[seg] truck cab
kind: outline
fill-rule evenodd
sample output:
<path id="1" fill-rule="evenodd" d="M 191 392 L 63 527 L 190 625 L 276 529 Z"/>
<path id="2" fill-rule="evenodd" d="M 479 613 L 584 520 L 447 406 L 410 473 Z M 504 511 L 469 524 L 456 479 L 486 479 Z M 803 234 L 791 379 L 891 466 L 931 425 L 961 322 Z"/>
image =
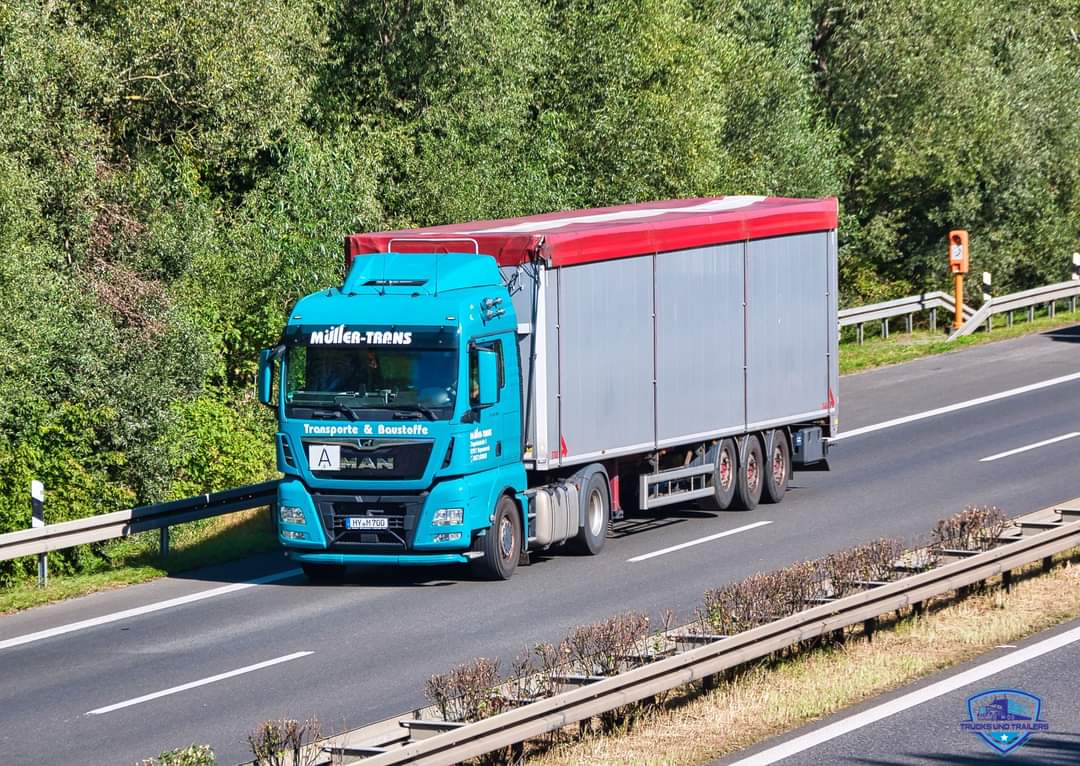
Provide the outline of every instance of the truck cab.
<path id="1" fill-rule="evenodd" d="M 520 381 L 514 312 L 495 259 L 472 253 L 410 254 L 381 253 L 356 258 L 343 286 L 306 296 L 295 305 L 278 347 L 262 352 L 260 371 L 260 399 L 278 411 L 277 464 L 283 476 L 277 499 L 278 537 L 286 552 L 312 577 L 336 576 L 349 564 L 432 565 L 473 561 L 486 576 L 501 579 L 513 573 L 527 534 L 526 476 L 521 457 Z"/>

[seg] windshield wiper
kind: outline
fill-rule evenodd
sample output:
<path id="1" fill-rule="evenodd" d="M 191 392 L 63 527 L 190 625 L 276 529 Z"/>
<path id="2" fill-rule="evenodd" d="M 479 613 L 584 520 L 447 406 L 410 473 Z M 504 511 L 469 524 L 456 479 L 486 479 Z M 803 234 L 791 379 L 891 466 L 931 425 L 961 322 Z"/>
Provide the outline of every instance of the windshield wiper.
<path id="1" fill-rule="evenodd" d="M 424 415 L 427 419 L 433 421 L 437 420 L 437 415 L 432 409 L 418 404 L 407 404 L 395 403 L 390 409 L 394 410 L 396 416 L 399 414 L 411 414 L 416 413 Z"/>

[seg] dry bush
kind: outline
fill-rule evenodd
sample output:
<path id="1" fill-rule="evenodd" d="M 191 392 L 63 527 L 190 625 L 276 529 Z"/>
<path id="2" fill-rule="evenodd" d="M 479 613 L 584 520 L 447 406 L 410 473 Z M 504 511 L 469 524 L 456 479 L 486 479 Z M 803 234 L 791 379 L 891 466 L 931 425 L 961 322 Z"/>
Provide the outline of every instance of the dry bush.
<path id="1" fill-rule="evenodd" d="M 302 723 L 293 719 L 269 720 L 264 722 L 248 736 L 248 741 L 256 766 L 311 766 L 318 761 L 319 754 L 318 749 L 310 746 L 322 737 L 321 723 L 316 719 L 312 718 Z"/>
<path id="2" fill-rule="evenodd" d="M 768 574 L 758 573 L 738 582 L 732 583 L 706 592 L 704 607 L 699 613 L 699 617 L 712 632 L 724 635 L 733 635 L 753 628 L 771 621 L 774 610 L 773 578 Z"/>
<path id="3" fill-rule="evenodd" d="M 445 674 L 432 676 L 426 683 L 426 695 L 439 711 L 445 721 L 475 722 L 503 711 L 507 704 L 505 697 L 495 688 L 499 683 L 499 661 L 495 659 L 478 658 L 459 666 Z"/>
<path id="4" fill-rule="evenodd" d="M 648 655 L 649 617 L 643 613 L 630 612 L 615 616 L 594 624 L 577 628 L 566 638 L 564 652 L 567 647 L 571 669 L 586 675 L 614 675 L 629 667 L 639 665 L 642 657 Z"/>
<path id="5" fill-rule="evenodd" d="M 1010 521 L 997 506 L 969 506 L 963 511 L 938 522 L 932 532 L 932 548 L 939 550 L 957 550 L 984 551 L 993 548 L 997 543 L 997 539 L 1004 531 Z"/>
<path id="6" fill-rule="evenodd" d="M 902 556 L 904 548 L 902 541 L 891 538 L 881 538 L 875 541 L 826 556 L 820 563 L 831 586 L 831 595 L 838 598 L 845 596 L 859 589 L 859 582 L 870 582 L 887 581 L 895 577 L 894 563 Z"/>
<path id="7" fill-rule="evenodd" d="M 215 754 L 210 746 L 193 744 L 187 747 L 162 752 L 157 758 L 143 760 L 139 766 L 216 766 L 217 762 Z"/>

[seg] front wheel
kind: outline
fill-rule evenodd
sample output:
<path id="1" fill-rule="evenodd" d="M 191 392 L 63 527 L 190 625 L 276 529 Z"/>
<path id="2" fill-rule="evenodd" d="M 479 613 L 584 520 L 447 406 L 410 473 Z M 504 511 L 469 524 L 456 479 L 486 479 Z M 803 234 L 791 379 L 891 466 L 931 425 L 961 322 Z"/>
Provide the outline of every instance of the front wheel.
<path id="1" fill-rule="evenodd" d="M 474 568 L 481 577 L 490 580 L 507 580 L 514 574 L 520 558 L 522 547 L 522 527 L 517 505 L 510 497 L 502 495 L 497 503 L 493 521 L 485 536 L 478 540 L 478 545 L 484 556 L 474 560 Z"/>

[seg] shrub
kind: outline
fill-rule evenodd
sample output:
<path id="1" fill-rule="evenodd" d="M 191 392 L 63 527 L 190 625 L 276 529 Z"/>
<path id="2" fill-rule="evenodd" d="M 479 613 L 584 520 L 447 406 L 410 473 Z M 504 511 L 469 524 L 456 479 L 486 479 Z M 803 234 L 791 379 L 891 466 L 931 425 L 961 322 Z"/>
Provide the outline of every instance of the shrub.
<path id="1" fill-rule="evenodd" d="M 501 712 L 506 704 L 505 698 L 494 688 L 499 682 L 499 661 L 495 659 L 478 658 L 454 668 L 446 674 L 432 676 L 426 683 L 426 696 L 436 707 L 444 720 L 451 721 L 474 722 Z"/>
<path id="2" fill-rule="evenodd" d="M 822 561 L 822 567 L 829 581 L 832 596 L 840 598 L 858 589 L 858 582 L 885 581 L 892 579 L 895 574 L 894 564 L 900 557 L 905 547 L 901 540 L 890 538 L 881 538 L 872 542 L 826 556 Z"/>
<path id="3" fill-rule="evenodd" d="M 248 741 L 256 766 L 312 766 L 319 761 L 320 754 L 316 748 L 310 746 L 322 737 L 321 723 L 316 719 L 312 718 L 302 723 L 293 719 L 269 720 L 264 722 L 254 731 L 248 735 Z"/>
<path id="4" fill-rule="evenodd" d="M 649 617 L 642 613 L 628 612 L 593 624 L 576 628 L 565 641 L 571 668 L 585 675 L 615 675 L 630 666 L 638 663 L 640 658 L 648 653 Z"/>
<path id="5" fill-rule="evenodd" d="M 1007 518 L 1000 509 L 994 506 L 970 506 L 963 511 L 938 522 L 933 530 L 931 547 L 940 550 L 958 550 L 981 551 L 988 550 L 996 545 L 998 538 L 1004 531 L 1009 522 Z"/>
<path id="6" fill-rule="evenodd" d="M 186 747 L 163 752 L 156 758 L 144 760 L 140 766 L 216 766 L 217 760 L 212 748 L 207 745 L 192 744 Z"/>

